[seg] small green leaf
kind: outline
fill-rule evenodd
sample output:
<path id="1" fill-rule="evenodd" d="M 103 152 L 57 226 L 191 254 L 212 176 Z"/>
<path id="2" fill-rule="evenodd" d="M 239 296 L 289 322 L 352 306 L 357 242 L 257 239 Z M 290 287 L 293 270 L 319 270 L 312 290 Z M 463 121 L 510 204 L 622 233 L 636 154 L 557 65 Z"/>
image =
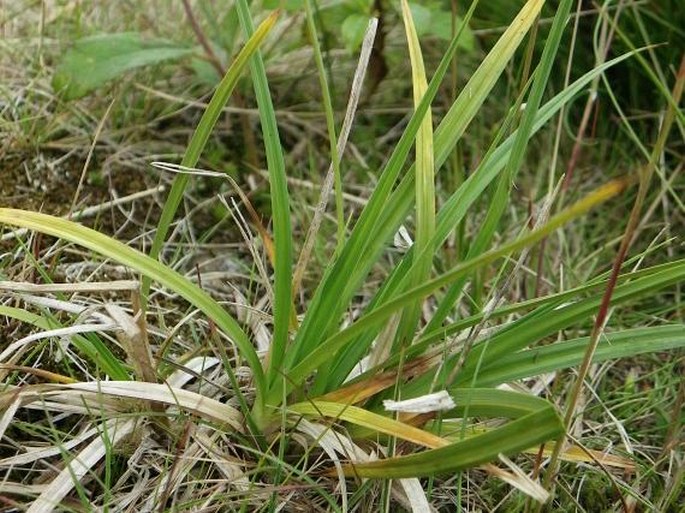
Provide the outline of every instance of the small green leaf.
<path id="1" fill-rule="evenodd" d="M 80 98 L 109 81 L 132 69 L 186 56 L 194 51 L 165 40 L 144 40 L 139 33 L 120 33 L 118 34 L 102 34 L 78 40 L 66 54 L 57 67 L 52 83 L 54 90 L 63 94 L 65 99 L 70 100 Z"/>
<path id="2" fill-rule="evenodd" d="M 432 12 L 430 8 L 414 3 L 409 3 L 409 7 L 417 35 L 421 36 L 427 34 L 431 26 Z"/>
<path id="3" fill-rule="evenodd" d="M 342 37 L 346 47 L 350 51 L 354 51 L 358 49 L 362 43 L 367 26 L 369 21 L 369 17 L 363 14 L 355 13 L 345 18 L 342 24 L 341 31 Z"/>
<path id="4" fill-rule="evenodd" d="M 452 14 L 445 11 L 434 11 L 432 14 L 429 27 L 427 33 L 441 39 L 448 41 L 452 39 Z M 460 47 L 471 52 L 475 46 L 475 38 L 473 33 L 467 25 L 460 41 Z M 456 23 L 455 32 L 458 31 L 463 22 L 462 18 L 456 17 Z"/>
<path id="5" fill-rule="evenodd" d="M 198 57 L 194 57 L 191 61 L 191 66 L 198 82 L 199 83 L 205 86 L 212 87 L 216 86 L 217 81 L 222 78 L 217 76 L 217 71 L 211 63 L 206 59 Z"/>

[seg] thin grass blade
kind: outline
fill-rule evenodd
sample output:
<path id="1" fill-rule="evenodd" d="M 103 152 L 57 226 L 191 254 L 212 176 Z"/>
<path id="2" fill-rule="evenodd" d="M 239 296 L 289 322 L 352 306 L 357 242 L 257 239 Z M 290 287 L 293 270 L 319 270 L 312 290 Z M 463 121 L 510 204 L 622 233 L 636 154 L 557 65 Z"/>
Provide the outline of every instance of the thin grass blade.
<path id="1" fill-rule="evenodd" d="M 275 24 L 278 15 L 275 11 L 262 23 L 257 31 L 252 35 L 231 65 L 218 86 L 191 138 L 181 163 L 182 168 L 195 168 L 212 131 L 220 115 L 250 58 L 257 50 Z M 175 178 L 164 205 L 157 227 L 150 251 L 150 257 L 157 259 L 164 243 L 170 226 L 180 203 L 189 180 L 189 175 L 179 173 Z M 146 303 L 150 285 L 149 279 L 143 277 L 142 286 L 142 300 L 144 309 Z"/>
<path id="2" fill-rule="evenodd" d="M 435 233 L 435 209 L 436 205 L 435 194 L 435 179 L 432 116 L 430 109 L 425 115 L 416 136 L 415 183 L 416 220 L 414 261 L 411 285 L 417 286 L 429 278 L 432 266 L 432 253 L 430 245 Z M 415 107 L 419 105 L 428 87 L 420 44 L 408 2 L 402 0 L 402 11 L 412 71 L 413 97 Z M 420 317 L 421 299 L 404 310 L 399 326 L 396 341 L 402 346 L 408 345 Z"/>
<path id="3" fill-rule="evenodd" d="M 263 134 L 269 177 L 275 250 L 274 281 L 274 299 L 273 312 L 274 320 L 273 339 L 268 358 L 266 380 L 268 387 L 274 382 L 282 380 L 283 360 L 288 342 L 292 300 L 292 247 L 290 217 L 289 196 L 287 185 L 284 159 L 273 105 L 270 94 L 265 68 L 260 52 L 256 50 L 251 57 L 250 66 Z M 236 4 L 241 27 L 246 36 L 252 38 L 258 33 L 254 31 L 252 20 L 246 0 L 239 0 Z M 255 409 L 258 423 L 265 406 L 262 399 L 266 393 L 266 388 L 259 388 Z"/>

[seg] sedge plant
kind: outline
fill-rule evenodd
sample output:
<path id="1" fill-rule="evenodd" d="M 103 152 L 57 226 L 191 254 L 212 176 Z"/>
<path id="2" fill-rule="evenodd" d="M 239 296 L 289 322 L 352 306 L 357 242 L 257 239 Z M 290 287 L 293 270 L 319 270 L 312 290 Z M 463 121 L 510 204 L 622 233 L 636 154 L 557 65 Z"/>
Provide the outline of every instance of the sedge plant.
<path id="1" fill-rule="evenodd" d="M 1 434 L 19 409 L 48 399 L 54 404 L 72 404 L 76 396 L 86 405 L 77 412 L 132 413 L 141 400 L 150 416 L 199 419 L 213 430 L 234 437 L 249 465 L 236 464 L 247 494 L 262 480 L 284 485 L 292 475 L 316 488 L 318 479 L 337 476 L 344 492 L 347 478 L 399 479 L 405 490 L 418 483 L 417 478 L 448 474 L 480 466 L 542 502 L 549 497 L 539 484 L 525 475 L 506 457 L 539 448 L 560 458 L 578 459 L 578 448 L 554 445 L 566 428 L 553 402 L 524 392 L 498 389 L 499 385 L 572 366 L 685 347 L 685 327 L 676 323 L 613 331 L 602 338 L 584 337 L 544 345 L 549 338 L 570 327 L 587 325 L 602 303 L 602 292 L 610 281 L 614 307 L 671 287 L 685 278 L 685 260 L 632 272 L 619 265 L 612 275 L 601 274 L 577 288 L 511 304 L 496 301 L 479 312 L 460 318 L 455 314 L 468 284 L 484 271 L 495 269 L 503 276 L 513 272 L 508 263 L 530 247 L 578 219 L 597 206 L 629 191 L 636 181 L 632 174 L 609 181 L 573 204 L 504 242 L 494 242 L 526 151 L 534 135 L 581 92 L 613 66 L 634 56 L 636 51 L 604 61 L 543 103 L 572 2 L 560 1 L 540 58 L 528 83 L 481 162 L 438 208 L 436 178 L 540 15 L 543 0 L 528 0 L 477 68 L 436 128 L 430 109 L 478 2 L 474 2 L 429 81 L 409 4 L 401 4 L 412 74 L 413 114 L 378 175 L 378 180 L 364 208 L 347 224 L 342 187 L 344 169 L 313 12 L 307 1 L 307 22 L 322 86 L 335 188 L 337 241 L 333 259 L 303 304 L 294 300 L 295 252 L 285 158 L 260 46 L 278 19 L 272 14 L 255 30 L 246 0 L 236 1 L 237 15 L 247 42 L 219 84 L 192 137 L 178 169 L 191 171 L 198 163 L 211 132 L 243 71 L 249 68 L 260 118 L 270 187 L 273 284 L 268 312 L 271 318 L 269 352 L 259 355 L 245 325 L 222 303 L 159 259 L 191 175 L 178 173 L 166 199 L 149 255 L 70 220 L 30 211 L 0 208 L 0 223 L 44 233 L 78 245 L 142 274 L 141 287 L 133 291 L 135 319 L 110 310 L 127 340 L 148 346 L 146 310 L 151 287 L 162 287 L 186 301 L 210 321 L 218 333 L 215 344 L 228 344 L 220 360 L 233 388 L 222 392 L 230 404 L 184 388 L 186 381 L 151 360 L 131 366 L 119 360 L 101 343 L 94 345 L 75 334 L 89 358 L 100 358 L 102 379 L 15 387 L 0 396 L 5 409 L 0 422 Z M 131 417 L 95 420 L 103 428 L 37 499 L 29 511 L 45 511 L 66 496 L 112 449 L 139 429 Z M 460 262 L 440 274 L 434 265 L 444 242 L 492 188 L 494 192 L 480 230 Z M 368 276 L 392 242 L 393 235 L 404 225 L 413 226 L 413 243 L 362 307 L 355 302 Z M 288 435 L 302 433 L 330 457 L 323 469 L 309 470 L 311 448 L 286 459 Z M 44 330 L 64 328 L 53 319 L 20 308 L 1 306 L 1 314 Z M 203 448 L 213 436 L 202 429 L 180 433 L 160 422 L 156 428 Z M 346 326 L 343 319 L 351 308 L 362 313 Z M 333 510 L 340 506 L 324 489 L 320 493 Z M 368 448 L 371 443 L 388 457 L 373 458 Z M 248 385 L 236 375 L 249 368 Z M 628 465 L 605 457 L 604 464 Z M 491 464 L 506 461 L 507 470 Z M 432 305 L 433 315 L 426 316 L 426 305 Z M 343 492 L 343 510 L 349 497 Z"/>

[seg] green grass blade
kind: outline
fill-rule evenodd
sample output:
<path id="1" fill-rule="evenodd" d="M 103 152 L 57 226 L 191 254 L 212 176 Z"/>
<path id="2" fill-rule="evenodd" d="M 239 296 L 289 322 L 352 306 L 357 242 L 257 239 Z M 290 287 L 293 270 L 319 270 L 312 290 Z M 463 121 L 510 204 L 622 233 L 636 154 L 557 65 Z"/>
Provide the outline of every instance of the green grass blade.
<path id="1" fill-rule="evenodd" d="M 496 189 L 488 208 L 485 219 L 477 233 L 474 241 L 470 244 L 466 259 L 471 259 L 487 249 L 492 240 L 507 206 L 515 178 L 523 162 L 526 150 L 533 133 L 535 121 L 543 95 L 547 86 L 553 65 L 572 4 L 572 0 L 563 0 L 560 4 L 554 17 L 552 26 L 548 35 L 538 67 L 535 72 L 532 86 L 526 102 L 520 125 L 515 134 L 510 154 L 504 169 L 499 177 Z M 464 284 L 464 280 L 460 280 L 449 289 L 438 311 L 431 320 L 430 329 L 439 326 L 450 311 Z"/>
<path id="2" fill-rule="evenodd" d="M 292 247 L 290 217 L 289 197 L 286 178 L 285 165 L 274 109 L 269 90 L 264 63 L 258 50 L 252 57 L 250 66 L 260 118 L 269 174 L 275 252 L 274 273 L 274 303 L 273 308 L 274 324 L 273 335 L 266 378 L 269 386 L 275 381 L 282 381 L 282 371 L 283 359 L 288 342 L 291 306 L 292 268 Z M 254 37 L 252 20 L 246 0 L 239 0 L 237 4 L 239 20 L 243 30 L 248 37 Z M 263 406 L 261 399 L 266 390 L 259 389 L 256 410 L 258 416 Z"/>
<path id="3" fill-rule="evenodd" d="M 68 220 L 40 213 L 0 207 L 0 223 L 7 224 L 33 230 L 75 243 L 114 260 L 139 272 L 151 280 L 156 281 L 177 293 L 208 316 L 236 345 L 242 356 L 250 367 L 257 387 L 264 387 L 264 377 L 260 361 L 248 337 L 235 320 L 210 296 L 200 288 L 175 271 L 165 266 L 154 259 L 124 244 L 96 231 Z"/>
<path id="4" fill-rule="evenodd" d="M 466 417 L 470 418 L 481 417 L 516 419 L 549 407 L 550 403 L 546 400 L 535 396 L 518 392 L 488 388 L 459 388 L 453 387 L 448 391 L 455 404 L 455 408 L 441 412 L 441 418 L 446 419 L 452 418 L 462 420 Z M 351 421 L 350 422 L 363 427 L 350 427 L 350 432 L 356 437 L 368 437 L 373 438 L 375 428 Z M 437 448 L 436 445 L 430 448 Z"/>
<path id="5" fill-rule="evenodd" d="M 454 383 L 459 386 L 467 386 L 479 378 L 479 370 L 484 370 L 491 365 L 496 365 L 499 360 L 536 343 L 544 338 L 571 326 L 590 322 L 601 301 L 601 291 L 597 291 L 587 298 L 568 303 L 557 301 L 541 306 L 489 337 L 486 341 L 473 347 Z M 622 304 L 681 282 L 685 279 L 685 261 L 681 261 L 676 265 L 668 266 L 656 273 L 647 273 L 638 278 L 616 287 L 612 300 L 614 305 Z M 425 393 L 430 387 L 434 376 L 425 376 L 415 380 L 407 386 L 406 393 L 417 394 Z M 454 365 L 458 356 L 453 356 L 443 365 L 447 369 Z"/>
<path id="6" fill-rule="evenodd" d="M 563 431 L 561 420 L 551 405 L 519 418 L 489 432 L 459 441 L 442 448 L 430 450 L 406 456 L 402 456 L 366 463 L 359 463 L 342 466 L 346 475 L 367 478 L 393 479 L 430 476 L 463 470 L 494 460 L 501 454 L 509 455 L 514 454 L 554 438 Z"/>
<path id="7" fill-rule="evenodd" d="M 562 311 L 564 320 L 552 328 L 557 331 L 589 318 L 587 311 L 597 307 L 596 292 L 607 285 L 605 279 L 593 279 L 586 285 L 555 294 L 501 307 L 487 316 L 492 320 L 535 308 L 542 319 L 552 311 Z M 652 267 L 621 276 L 617 304 L 630 301 L 674 284 L 685 278 L 685 260 Z M 404 359 L 410 361 L 425 354 L 434 344 L 441 344 L 445 339 L 474 326 L 481 322 L 486 314 L 479 313 L 424 334 L 405 352 Z M 349 384 L 369 378 L 376 372 L 395 367 L 400 359 L 398 355 L 394 355 L 382 366 L 370 369 L 353 380 Z M 514 353 L 532 342 L 531 338 L 527 336 L 527 329 L 521 329 L 521 346 L 506 348 L 509 354 Z M 646 277 L 651 277 L 650 283 L 641 282 L 627 290 L 629 283 Z M 573 315 L 566 316 L 564 308 L 576 308 Z M 413 393 L 422 393 L 428 390 L 427 384 L 425 388 L 418 389 Z M 538 337 L 546 336 L 544 334 L 534 333 Z M 590 292 L 590 297 L 580 297 Z M 534 311 L 525 315 L 535 315 Z M 433 382 L 432 377 L 425 382 Z"/>
<path id="8" fill-rule="evenodd" d="M 478 2 L 472 4 L 461 28 L 452 40 L 435 73 L 422 100 L 416 109 L 398 143 L 395 147 L 383 171 L 367 205 L 362 212 L 342 252 L 334 263 L 328 269 L 309 304 L 308 311 L 298 333 L 293 349 L 289 354 L 288 367 L 316 343 L 311 337 L 317 338 L 331 329 L 337 319 L 331 312 L 341 312 L 347 300 L 343 301 L 332 291 L 341 291 L 349 280 L 346 269 L 356 269 L 362 256 L 366 254 L 364 248 L 368 241 L 368 233 L 376 222 L 407 158 L 414 140 L 419 129 L 422 117 L 427 112 L 454 55 L 459 47 L 459 42 L 468 21 L 472 15 Z"/>
<path id="9" fill-rule="evenodd" d="M 368 242 L 367 233 L 372 230 L 387 198 L 391 193 L 393 185 L 409 153 L 413 141 L 420 127 L 421 118 L 428 110 L 433 99 L 455 53 L 459 47 L 460 38 L 478 3 L 476 0 L 471 6 L 459 31 L 452 40 L 431 81 L 425 94 L 410 120 L 408 125 L 394 149 L 367 205 L 362 212 L 338 260 L 328 268 L 309 305 L 308 312 L 324 308 L 341 310 L 343 302 L 327 291 L 340 289 L 349 280 L 341 274 L 339 270 L 352 266 L 353 271 L 368 264 L 359 260 L 369 254 L 362 247 Z M 298 350 L 307 346 L 308 333 L 312 325 L 317 326 L 321 329 L 327 329 L 321 322 L 326 320 L 320 316 L 310 313 L 305 319 L 298 334 L 293 350 L 290 354 L 289 362 L 296 361 L 300 356 Z M 313 390 L 320 392 L 328 376 L 324 373 L 319 373 L 314 383 Z M 332 318 L 328 328 L 333 325 Z M 353 264 L 355 258 L 357 265 Z"/>
<path id="10" fill-rule="evenodd" d="M 495 448 L 489 446 L 493 437 L 493 431 L 451 444 L 447 439 L 430 432 L 353 405 L 314 399 L 288 407 L 289 411 L 310 417 L 327 417 L 350 423 L 349 431 L 356 438 L 364 437 L 377 438 L 379 433 L 399 438 L 434 450 L 416 454 L 413 463 L 418 466 L 412 470 L 402 457 L 384 460 L 380 468 L 389 470 L 393 477 L 411 477 L 428 476 L 467 468 L 495 459 L 499 453 L 511 454 L 553 438 L 560 428 L 560 420 L 550 403 L 537 397 L 514 392 L 489 389 L 458 390 L 451 394 L 457 406 L 443 414 L 444 418 L 463 417 L 468 407 L 469 417 L 481 416 L 512 419 L 510 429 L 497 428 L 498 444 Z M 513 435 L 534 421 L 543 423 L 545 427 L 530 438 Z M 384 477 L 377 468 L 372 466 L 375 477 Z M 447 458 L 449 463 L 437 461 Z"/>
<path id="11" fill-rule="evenodd" d="M 495 386 L 499 384 L 579 365 L 582 359 L 590 337 L 584 337 L 562 342 L 505 355 L 490 365 L 481 369 L 476 378 L 476 386 Z M 593 363 L 634 356 L 640 354 L 661 352 L 685 347 L 685 326 L 680 324 L 633 329 L 604 334 L 593 356 Z"/>
<path id="12" fill-rule="evenodd" d="M 443 417 L 463 418 L 464 414 L 468 413 L 469 417 L 488 417 L 495 418 L 500 417 L 512 419 L 517 419 L 524 416 L 549 407 L 550 403 L 544 399 L 529 394 L 489 388 L 474 388 L 462 389 L 456 388 L 449 391 L 457 407 L 445 413 Z"/>
<path id="13" fill-rule="evenodd" d="M 414 245 L 415 249 L 414 271 L 411 279 L 413 285 L 418 285 L 430 277 L 433 255 L 430 246 L 435 230 L 435 178 L 432 115 L 429 109 L 425 114 L 416 137 L 415 184 L 416 224 Z M 402 0 L 402 10 L 412 71 L 413 95 L 415 107 L 419 104 L 428 87 L 421 49 L 409 6 L 406 0 Z M 414 304 L 408 306 L 403 313 L 396 339 L 403 347 L 409 343 L 420 316 L 421 300 L 417 300 Z"/>
<path id="14" fill-rule="evenodd" d="M 262 23 L 257 31 L 250 38 L 235 59 L 219 84 L 192 136 L 180 165 L 187 168 L 194 168 L 199 160 L 211 133 L 223 109 L 234 89 L 249 59 L 257 50 L 273 27 L 276 21 L 277 13 L 273 13 Z M 168 234 L 169 229 L 182 198 L 190 177 L 186 174 L 178 174 L 174 178 L 171 189 L 164 205 L 157 227 L 150 251 L 150 257 L 157 259 Z M 151 281 L 145 276 L 142 281 L 142 302 L 145 307 Z"/>

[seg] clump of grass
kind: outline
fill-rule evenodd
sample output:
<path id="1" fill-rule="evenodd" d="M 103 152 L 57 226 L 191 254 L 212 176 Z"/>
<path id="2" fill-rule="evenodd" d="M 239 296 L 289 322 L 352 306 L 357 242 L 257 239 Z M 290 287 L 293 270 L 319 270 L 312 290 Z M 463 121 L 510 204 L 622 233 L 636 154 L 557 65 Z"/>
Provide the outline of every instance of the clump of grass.
<path id="1" fill-rule="evenodd" d="M 2 493 L 31 498 L 30 512 L 96 505 L 107 509 L 228 508 L 364 510 L 405 508 L 425 512 L 433 499 L 460 501 L 466 471 L 476 468 L 507 483 L 495 496 L 516 492 L 512 502 L 522 507 L 527 496 L 541 505 L 548 501 L 558 459 L 595 465 L 627 508 L 631 488 L 608 471 L 636 472 L 632 458 L 585 447 L 571 427 L 589 366 L 627 356 L 682 348 L 685 343 L 683 324 L 666 319 L 648 326 L 605 328 L 609 298 L 614 308 L 672 287 L 685 277 L 685 259 L 633 271 L 648 251 L 627 259 L 628 245 L 640 217 L 637 207 L 611 273 L 599 272 L 577 287 L 526 300 L 506 300 L 533 247 L 631 188 L 639 174 L 638 206 L 645 202 L 649 179 L 666 144 L 670 123 L 665 123 L 646 173 L 630 173 L 605 183 L 550 215 L 558 189 L 551 184 L 536 216 L 502 231 L 512 238 L 499 241 L 505 213 L 513 201 L 513 185 L 536 133 L 579 93 L 611 67 L 634 56 L 635 52 L 605 60 L 543 103 L 572 2 L 560 1 L 538 61 L 479 164 L 439 205 L 435 179 L 540 16 L 542 0 L 528 0 L 469 79 L 434 130 L 431 108 L 478 2 L 471 6 L 429 82 L 411 8 L 402 1 L 402 12 L 412 75 L 413 111 L 396 145 L 390 150 L 366 204 L 352 217 L 343 195 L 345 173 L 335 120 L 313 8 L 306 1 L 306 22 L 322 89 L 331 169 L 329 187 L 335 190 L 336 238 L 329 265 L 310 274 L 321 277 L 301 302 L 294 293 L 312 261 L 305 256 L 294 269 L 295 244 L 286 160 L 260 47 L 276 24 L 277 12 L 268 16 L 255 31 L 246 1 L 238 0 L 235 11 L 247 41 L 220 82 L 192 136 L 180 164 L 162 166 L 178 172 L 165 201 L 148 254 L 75 222 L 34 211 L 0 208 L 0 222 L 65 240 L 142 275 L 140 279 L 115 282 L 130 298 L 87 308 L 67 295 L 115 288 L 112 282 L 73 284 L 2 283 L 18 302 L 0 306 L 0 315 L 42 331 L 15 340 L 0 355 L 7 387 L 1 396 L 0 434 L 11 440 L 1 466 L 8 469 Z M 218 174 L 197 168 L 208 139 L 244 69 L 250 68 L 265 149 L 272 215 L 271 234 L 252 213 L 271 266 L 268 270 L 254 247 L 255 267 L 235 309 L 218 300 L 200 283 L 159 259 L 192 174 Z M 478 232 L 456 264 L 443 270 L 443 244 L 484 199 L 490 202 Z M 563 421 L 555 404 L 558 395 L 539 397 L 550 382 L 545 375 L 583 363 Z M 392 243 L 393 235 L 408 225 L 413 242 L 375 288 L 364 283 Z M 39 353 L 51 337 L 63 337 L 58 350 L 70 355 L 60 372 L 19 365 Z M 194 310 L 182 320 L 152 301 L 153 285 L 188 303 Z M 46 265 L 18 240 L 18 245 L 45 282 L 52 281 Z M 672 94 L 665 91 L 672 124 L 682 88 L 682 71 Z M 444 498 L 435 480 L 456 475 L 455 498 Z M 599 311 L 592 333 L 561 341 L 563 330 L 588 327 Z M 258 310 L 245 305 L 250 286 L 266 292 Z M 169 353 L 170 340 L 184 329 L 186 354 Z M 39 448 L 15 441 L 30 436 L 48 443 Z M 41 472 L 45 482 L 36 487 L 22 476 Z M 250 244 L 256 244 L 239 213 L 235 214 Z M 546 487 L 537 479 L 550 456 Z M 471 314 L 461 315 L 463 301 L 475 304 Z M 664 494 L 664 505 L 678 491 L 673 487 Z M 39 418 L 36 429 L 30 426 L 32 412 Z M 52 383 L 28 383 L 26 376 Z"/>

